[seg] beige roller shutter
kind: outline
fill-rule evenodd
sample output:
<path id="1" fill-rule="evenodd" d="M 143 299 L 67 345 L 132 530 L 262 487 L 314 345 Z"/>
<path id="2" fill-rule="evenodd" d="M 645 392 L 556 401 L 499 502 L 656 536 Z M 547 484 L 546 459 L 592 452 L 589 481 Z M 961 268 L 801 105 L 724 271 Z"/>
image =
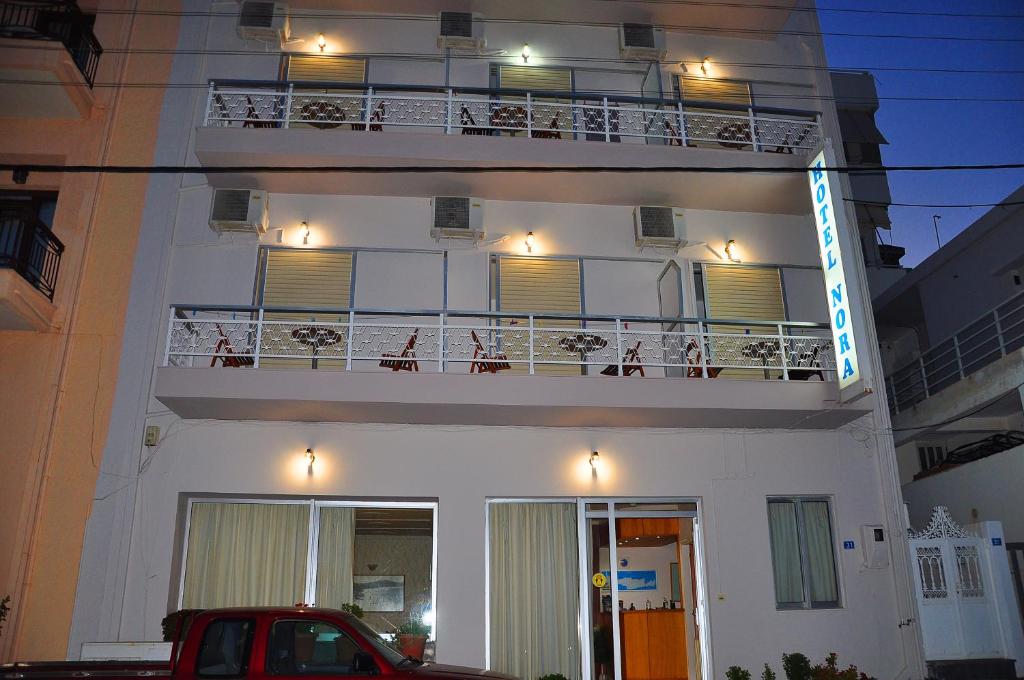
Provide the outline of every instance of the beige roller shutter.
<path id="1" fill-rule="evenodd" d="M 718 102 L 746 106 L 750 106 L 752 102 L 750 92 L 749 83 L 736 81 L 716 80 L 718 79 L 679 76 L 679 90 L 684 103 L 688 100 L 697 101 Z"/>
<path id="2" fill-rule="evenodd" d="M 509 66 L 501 65 L 499 69 L 499 87 L 504 88 L 530 90 L 536 92 L 546 91 L 569 92 L 572 86 L 571 70 L 567 68 L 520 66 Z"/>
<path id="3" fill-rule="evenodd" d="M 785 320 L 785 307 L 780 272 L 777 267 L 761 267 L 718 265 L 704 265 L 705 299 L 708 317 L 718 319 L 761 320 L 775 322 Z M 778 332 L 774 325 L 759 326 L 751 325 L 745 327 L 714 325 L 708 329 L 713 333 L 730 333 L 773 334 Z M 722 372 L 721 377 L 734 378 L 763 378 L 763 370 L 729 369 Z M 779 371 L 769 372 L 773 377 Z"/>
<path id="4" fill-rule="evenodd" d="M 503 312 L 551 312 L 569 314 L 581 314 L 580 276 L 579 261 L 575 259 L 566 259 L 522 257 L 500 257 L 499 262 L 499 310 Z M 557 346 L 557 337 L 551 333 L 551 342 L 539 342 L 549 347 L 540 358 L 558 361 L 575 361 L 579 359 L 578 355 L 566 352 Z M 528 346 L 521 333 L 507 336 L 508 346 L 506 350 L 510 358 L 527 358 Z M 579 375 L 581 371 L 578 366 L 566 365 L 537 365 L 534 372 L 548 374 Z M 579 321 L 542 320 L 535 320 L 535 327 L 575 327 Z M 512 372 L 528 372 L 528 367 L 521 364 L 513 364 Z M 519 327 L 528 320 L 517 321 Z"/>
<path id="5" fill-rule="evenodd" d="M 342 310 L 350 306 L 353 256 L 352 252 L 306 249 L 272 249 L 267 252 L 266 272 L 264 278 L 263 307 L 298 307 Z M 295 321 L 295 324 L 282 325 L 274 331 L 274 336 L 283 341 L 287 350 L 279 353 L 289 353 L 293 350 L 299 351 L 302 346 L 298 344 L 293 347 L 286 342 L 292 330 L 306 324 L 301 322 L 344 322 L 348 315 L 340 310 L 330 313 L 265 313 L 264 319 L 274 321 Z M 297 367 L 311 365 L 308 359 L 266 359 L 261 361 L 261 366 L 272 367 L 282 366 Z M 318 369 L 343 368 L 344 362 L 336 359 L 322 358 L 318 360 Z M 322 351 L 322 356 L 336 356 L 344 351 L 344 339 Z M 345 336 L 344 327 L 331 327 Z M 270 337 L 269 331 L 265 329 L 265 336 Z"/>
<path id="6" fill-rule="evenodd" d="M 288 59 L 287 79 L 301 81 L 326 81 L 356 83 L 364 83 L 366 79 L 366 60 L 362 58 L 343 57 L 331 55 L 290 55 Z"/>

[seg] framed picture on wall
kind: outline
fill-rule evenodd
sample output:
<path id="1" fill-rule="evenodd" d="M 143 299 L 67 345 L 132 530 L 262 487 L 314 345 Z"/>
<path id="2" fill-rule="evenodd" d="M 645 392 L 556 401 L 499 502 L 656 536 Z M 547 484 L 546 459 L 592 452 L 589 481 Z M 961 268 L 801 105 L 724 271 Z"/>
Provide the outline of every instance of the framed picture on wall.
<path id="1" fill-rule="evenodd" d="M 404 610 L 404 575 L 353 575 L 353 602 L 367 612 L 400 612 Z"/>

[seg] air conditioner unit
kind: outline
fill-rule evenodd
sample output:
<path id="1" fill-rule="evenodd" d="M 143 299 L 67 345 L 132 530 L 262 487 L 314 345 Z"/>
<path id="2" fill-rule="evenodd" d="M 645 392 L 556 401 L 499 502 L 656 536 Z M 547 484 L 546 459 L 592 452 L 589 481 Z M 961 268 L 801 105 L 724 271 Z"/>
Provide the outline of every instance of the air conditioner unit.
<path id="1" fill-rule="evenodd" d="M 638 247 L 660 247 L 677 249 L 686 243 L 686 237 L 682 210 L 678 208 L 651 206 L 635 206 L 634 213 L 635 242 Z"/>
<path id="2" fill-rule="evenodd" d="M 440 26 L 440 31 L 437 41 L 437 46 L 443 49 L 448 48 L 459 50 L 481 51 L 486 43 L 482 33 L 483 23 L 475 19 L 474 14 L 467 12 L 442 11 L 439 16 Z"/>
<path id="3" fill-rule="evenodd" d="M 262 234 L 266 231 L 268 224 L 268 196 L 267 192 L 257 190 L 215 189 L 209 222 L 210 229 L 218 233 L 237 232 Z"/>
<path id="4" fill-rule="evenodd" d="M 282 44 L 290 39 L 290 24 L 287 3 L 250 0 L 242 0 L 237 27 L 237 34 L 243 39 L 249 39 Z"/>
<path id="5" fill-rule="evenodd" d="M 664 30 L 648 24 L 625 23 L 620 25 L 619 30 L 620 54 L 623 58 L 656 61 L 664 60 L 668 54 L 664 46 L 665 42 Z"/>
<path id="6" fill-rule="evenodd" d="M 432 210 L 432 217 L 431 236 L 436 239 L 447 238 L 455 238 L 475 240 L 482 240 L 484 236 L 483 227 L 483 199 L 460 197 L 434 197 L 431 204 Z"/>

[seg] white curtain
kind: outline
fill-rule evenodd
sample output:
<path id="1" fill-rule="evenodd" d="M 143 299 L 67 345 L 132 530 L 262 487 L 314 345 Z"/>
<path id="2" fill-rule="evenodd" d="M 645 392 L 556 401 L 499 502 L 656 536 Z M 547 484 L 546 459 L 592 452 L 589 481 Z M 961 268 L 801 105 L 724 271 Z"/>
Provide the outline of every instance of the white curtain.
<path id="1" fill-rule="evenodd" d="M 289 606 L 302 601 L 304 593 L 308 535 L 309 505 L 303 504 L 226 503 L 194 502 L 191 511 L 182 608 L 210 608 L 232 606 Z"/>
<path id="2" fill-rule="evenodd" d="M 489 516 L 490 604 L 490 665 L 492 669 L 528 680 L 534 680 L 546 674 L 559 673 L 571 680 L 579 680 L 581 674 L 579 640 L 577 625 L 579 606 L 579 575 L 577 559 L 576 505 L 564 503 L 491 503 Z"/>
<path id="3" fill-rule="evenodd" d="M 318 607 L 340 608 L 344 604 L 353 603 L 353 569 L 355 526 L 355 508 L 329 506 L 320 508 L 320 519 L 318 540 L 317 557 L 316 602 Z"/>
<path id="4" fill-rule="evenodd" d="M 804 601 L 796 511 L 796 504 L 790 501 L 778 502 L 773 501 L 768 503 L 768 511 L 776 600 L 778 604 L 798 604 Z"/>
<path id="5" fill-rule="evenodd" d="M 830 521 L 829 504 L 825 501 L 803 501 L 801 504 L 807 545 L 810 582 L 810 594 L 812 603 L 832 603 L 838 601 L 838 597 Z"/>

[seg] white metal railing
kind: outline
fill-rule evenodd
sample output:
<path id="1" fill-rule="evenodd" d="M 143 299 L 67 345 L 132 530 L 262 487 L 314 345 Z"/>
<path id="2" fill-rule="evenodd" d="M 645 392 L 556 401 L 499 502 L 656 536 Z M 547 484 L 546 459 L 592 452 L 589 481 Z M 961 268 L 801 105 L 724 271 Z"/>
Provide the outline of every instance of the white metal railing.
<path id="1" fill-rule="evenodd" d="M 835 358 L 827 325 L 813 323 L 605 316 L 475 312 L 367 310 L 323 310 L 244 307 L 173 306 L 169 324 L 163 365 L 182 367 L 293 368 L 347 370 L 400 370 L 462 373 L 511 371 L 532 374 L 561 370 L 565 372 L 658 377 L 715 377 L 725 370 L 750 379 L 834 380 Z"/>
<path id="2" fill-rule="evenodd" d="M 820 143 L 822 134 L 816 113 L 736 107 L 711 103 L 697 107 L 691 102 L 610 97 L 580 93 L 507 94 L 502 90 L 418 88 L 425 91 L 408 91 L 412 86 L 367 86 L 360 84 L 343 84 L 227 81 L 210 82 L 204 127 L 288 128 L 296 127 L 374 132 L 404 128 L 464 135 L 519 135 L 536 138 L 615 142 L 656 142 L 671 146 L 711 145 L 717 148 L 787 153 L 805 153 Z M 310 85 L 331 89 L 310 91 Z"/>
<path id="3" fill-rule="evenodd" d="M 918 358 L 885 377 L 890 409 L 896 413 L 911 407 L 1011 352 L 1024 346 L 1024 293 L 1018 293 L 986 313 L 948 338 L 924 350 Z"/>

